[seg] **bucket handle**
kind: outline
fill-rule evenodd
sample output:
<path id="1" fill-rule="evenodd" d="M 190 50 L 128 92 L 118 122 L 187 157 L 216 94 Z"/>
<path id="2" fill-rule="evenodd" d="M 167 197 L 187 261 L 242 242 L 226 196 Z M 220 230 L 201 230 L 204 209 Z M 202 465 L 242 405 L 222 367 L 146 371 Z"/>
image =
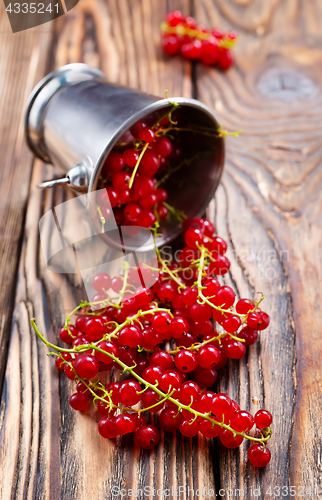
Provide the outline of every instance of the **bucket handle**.
<path id="1" fill-rule="evenodd" d="M 85 165 L 80 163 L 70 169 L 65 177 L 51 180 L 42 182 L 37 184 L 37 188 L 44 189 L 51 188 L 60 185 L 69 185 L 70 188 L 77 192 L 86 193 L 88 190 L 88 186 L 89 180 L 88 171 Z"/>

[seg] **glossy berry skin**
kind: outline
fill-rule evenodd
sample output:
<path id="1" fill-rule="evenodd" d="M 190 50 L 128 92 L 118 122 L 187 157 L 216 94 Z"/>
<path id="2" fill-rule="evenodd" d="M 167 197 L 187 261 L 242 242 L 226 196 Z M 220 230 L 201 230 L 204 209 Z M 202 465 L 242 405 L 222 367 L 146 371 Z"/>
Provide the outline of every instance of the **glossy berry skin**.
<path id="1" fill-rule="evenodd" d="M 212 276 L 213 274 L 218 276 L 227 274 L 230 268 L 230 262 L 227 258 L 226 256 L 218 255 L 215 262 L 212 261 L 209 266 L 209 271 Z"/>
<path id="2" fill-rule="evenodd" d="M 218 62 L 221 69 L 226 70 L 230 68 L 234 61 L 234 58 L 232 53 L 229 49 L 223 48 L 221 48 L 219 52 L 218 58 Z"/>
<path id="3" fill-rule="evenodd" d="M 175 409 L 170 407 L 163 409 L 159 416 L 159 422 L 161 427 L 165 430 L 169 432 L 175 432 L 180 429 L 179 428 L 180 423 L 182 419 L 182 415 Z"/>
<path id="4" fill-rule="evenodd" d="M 101 292 L 109 290 L 109 289 L 111 285 L 111 280 L 110 276 L 106 273 L 99 273 L 93 277 L 92 282 L 92 286 L 96 291 Z"/>
<path id="5" fill-rule="evenodd" d="M 118 357 L 119 352 L 119 348 L 118 347 L 115 343 L 106 341 L 103 341 L 99 343 L 98 342 L 97 347 L 115 356 L 116 357 Z M 106 355 L 98 351 L 95 351 L 95 357 L 100 361 L 108 365 L 112 365 L 114 363 L 113 359 Z"/>
<path id="6" fill-rule="evenodd" d="M 146 419 L 144 415 L 142 414 L 138 414 L 136 420 L 136 429 L 138 429 L 143 426 L 146 425 Z"/>
<path id="7" fill-rule="evenodd" d="M 157 172 L 160 166 L 160 160 L 156 154 L 152 151 L 147 150 L 143 156 L 141 160 L 140 167 L 141 168 L 143 173 L 147 175 L 152 176 Z"/>
<path id="8" fill-rule="evenodd" d="M 150 388 L 148 389 L 142 393 L 142 404 L 143 408 L 149 408 L 147 411 L 152 412 L 150 413 L 159 412 L 164 406 L 164 402 L 158 404 L 157 403 L 160 401 L 161 398 L 158 393 L 157 393 L 152 389 Z M 149 407 L 156 405 L 158 405 L 151 408 Z"/>
<path id="9" fill-rule="evenodd" d="M 264 446 L 260 443 L 256 443 L 252 445 L 251 445 L 248 451 L 248 457 L 253 466 L 258 467 L 264 467 L 269 463 L 271 456 L 271 455 L 270 451 L 267 446 L 263 447 Z"/>
<path id="10" fill-rule="evenodd" d="M 217 292 L 220 287 L 220 284 L 218 280 L 213 278 L 214 279 L 209 279 L 204 283 L 203 294 L 206 297 L 213 297 Z"/>
<path id="11" fill-rule="evenodd" d="M 240 299 L 236 304 L 236 312 L 240 314 L 246 314 L 250 311 L 255 308 L 255 305 L 251 300 L 247 299 Z"/>
<path id="12" fill-rule="evenodd" d="M 202 413 L 207 413 L 211 412 L 212 402 L 213 402 L 213 398 L 215 394 L 211 391 L 206 390 L 201 393 L 196 403 L 197 409 Z"/>
<path id="13" fill-rule="evenodd" d="M 179 390 L 179 401 L 185 405 L 189 405 L 192 402 L 194 402 L 199 398 L 200 394 L 200 389 L 197 383 L 196 383 L 192 381 L 187 381 L 182 384 L 182 385 Z"/>
<path id="14" fill-rule="evenodd" d="M 205 369 L 199 366 L 198 366 L 193 373 L 194 381 L 202 388 L 207 388 L 212 386 L 215 382 L 217 378 L 217 372 L 215 368 Z"/>
<path id="15" fill-rule="evenodd" d="M 144 127 L 146 128 L 142 128 L 138 133 L 138 139 L 147 143 L 152 143 L 155 137 L 154 131 L 150 128 L 148 127 Z"/>
<path id="16" fill-rule="evenodd" d="M 215 394 L 212 403 L 211 412 L 220 420 L 222 420 L 223 416 L 228 418 L 232 410 L 232 402 L 230 398 L 225 394 L 221 393 L 217 393 L 219 394 Z"/>
<path id="17" fill-rule="evenodd" d="M 121 384 L 118 382 L 110 382 L 106 387 L 106 389 L 110 394 L 111 392 L 110 396 L 112 400 L 113 404 L 117 405 L 120 402 L 119 397 L 119 389 Z"/>
<path id="18" fill-rule="evenodd" d="M 97 375 L 99 369 L 99 365 L 98 361 L 95 356 L 90 354 L 84 353 L 81 354 L 74 360 L 73 365 L 76 372 L 81 378 L 87 379 L 91 379 Z"/>
<path id="19" fill-rule="evenodd" d="M 261 316 L 259 312 L 251 312 L 248 314 L 247 321 L 247 326 L 249 326 L 251 328 L 258 329 L 258 328 L 261 323 Z"/>
<path id="20" fill-rule="evenodd" d="M 123 170 L 125 164 L 121 154 L 116 152 L 111 152 L 108 156 L 104 164 L 103 170 L 106 171 L 113 173 Z"/>
<path id="21" fill-rule="evenodd" d="M 257 411 L 254 417 L 255 422 L 256 426 L 260 429 L 265 429 L 271 425 L 272 423 L 272 416 L 270 412 L 266 410 L 262 409 L 258 411 Z"/>
<path id="22" fill-rule="evenodd" d="M 134 325 L 130 325 L 126 326 L 119 332 L 118 337 L 121 346 L 125 346 L 135 348 L 141 343 L 142 339 L 142 332 L 140 328 Z"/>
<path id="23" fill-rule="evenodd" d="M 166 370 L 161 376 L 159 384 L 162 391 L 166 393 L 171 389 L 178 389 L 181 385 L 182 383 L 182 379 L 180 375 L 177 371 L 173 370 Z"/>
<path id="24" fill-rule="evenodd" d="M 244 339 L 244 344 L 247 346 L 254 344 L 257 341 L 258 337 L 258 331 L 246 326 L 239 332 L 238 333 L 238 337 Z"/>
<path id="25" fill-rule="evenodd" d="M 176 291 L 175 286 L 169 283 L 164 283 L 159 286 L 157 293 L 158 297 L 160 301 L 166 303 L 170 303 L 175 296 L 176 295 Z"/>
<path id="26" fill-rule="evenodd" d="M 117 434 L 124 435 L 128 433 L 134 432 L 136 428 L 136 419 L 134 415 L 128 413 L 124 413 L 119 415 L 115 418 L 115 429 L 117 433 Z"/>
<path id="27" fill-rule="evenodd" d="M 187 372 L 188 373 L 193 371 L 198 365 L 198 359 L 196 354 L 191 351 L 189 351 L 185 349 L 183 349 L 178 352 L 175 357 L 174 361 L 177 368 L 179 370 L 183 372 Z"/>
<path id="28" fill-rule="evenodd" d="M 231 359 L 241 359 L 246 353 L 246 348 L 244 344 L 244 343 L 232 339 L 232 340 L 228 341 L 224 347 L 224 351 L 227 357 Z"/>
<path id="29" fill-rule="evenodd" d="M 191 306 L 196 303 L 196 301 L 198 297 L 198 291 L 197 287 L 186 287 L 188 288 L 184 289 L 181 295 L 182 295 L 182 299 L 183 301 L 186 305 Z"/>
<path id="30" fill-rule="evenodd" d="M 222 444 L 226 447 L 230 449 L 233 449 L 239 447 L 243 441 L 243 437 L 238 435 L 234 436 L 232 432 L 227 429 L 223 428 L 222 427 L 219 434 L 219 438 Z"/>
<path id="31" fill-rule="evenodd" d="M 169 330 L 172 320 L 172 319 L 169 313 L 165 312 L 159 312 L 154 315 L 152 319 L 152 326 L 157 332 L 164 333 Z"/>
<path id="32" fill-rule="evenodd" d="M 157 366 L 149 366 L 143 371 L 142 378 L 154 386 L 156 383 L 160 384 L 161 377 L 164 372 L 164 371 L 161 367 Z"/>
<path id="33" fill-rule="evenodd" d="M 253 427 L 254 423 L 254 418 L 249 412 L 240 410 L 236 412 L 231 421 L 231 427 L 235 430 L 239 432 L 247 432 Z"/>
<path id="34" fill-rule="evenodd" d="M 62 326 L 59 331 L 59 336 L 61 340 L 65 343 L 70 344 L 72 344 L 73 340 L 77 337 L 79 333 L 77 329 L 72 325 L 68 325 L 68 327 Z"/>
<path id="35" fill-rule="evenodd" d="M 180 51 L 180 44 L 177 38 L 177 37 L 170 35 L 171 36 L 167 36 L 162 39 L 162 47 L 163 51 L 166 55 L 171 56 L 177 55 Z"/>
<path id="36" fill-rule="evenodd" d="M 231 287 L 227 286 L 223 286 L 219 288 L 218 289 L 214 299 L 210 300 L 215 305 L 224 309 L 228 309 L 234 304 L 235 300 L 235 294 Z"/>
<path id="37" fill-rule="evenodd" d="M 192 437 L 197 435 L 200 429 L 200 423 L 197 418 L 194 421 L 194 415 L 189 418 L 182 419 L 179 425 L 180 432 L 185 436 L 188 437 Z"/>
<path id="38" fill-rule="evenodd" d="M 181 338 L 184 334 L 188 333 L 189 329 L 189 325 L 188 321 L 184 318 L 180 317 L 175 317 L 172 321 L 170 329 L 171 333 L 171 337 L 177 339 Z"/>
<path id="39" fill-rule="evenodd" d="M 135 166 L 137 162 L 139 157 L 139 153 L 136 150 L 132 149 L 128 149 L 123 152 L 123 156 L 122 157 L 125 164 L 131 167 L 133 167 Z"/>
<path id="40" fill-rule="evenodd" d="M 128 189 L 131 177 L 128 173 L 124 172 L 118 172 L 112 176 L 112 182 L 113 188 L 117 191 L 121 191 L 127 189 Z"/>
<path id="41" fill-rule="evenodd" d="M 95 341 L 100 340 L 106 332 L 107 330 L 103 320 L 101 318 L 97 317 L 89 317 L 91 318 L 87 320 L 85 327 L 85 332 L 87 336 L 90 340 Z"/>
<path id="42" fill-rule="evenodd" d="M 70 397 L 70 406 L 75 410 L 80 411 L 84 411 L 88 408 L 89 401 L 88 397 L 83 393 L 79 392 L 77 392 Z"/>
<path id="43" fill-rule="evenodd" d="M 230 333 L 233 333 L 237 331 L 241 324 L 241 320 L 238 316 L 234 315 L 229 315 L 228 318 L 223 321 L 222 325 L 225 330 Z"/>
<path id="44" fill-rule="evenodd" d="M 100 420 L 98 424 L 98 428 L 99 434 L 103 437 L 107 439 L 111 439 L 116 437 L 118 433 L 117 432 L 115 426 L 115 422 L 116 418 L 113 416 L 103 416 Z"/>
<path id="45" fill-rule="evenodd" d="M 153 353 L 152 353 L 150 357 L 149 362 L 151 366 L 158 366 L 162 368 L 164 370 L 170 370 L 173 366 L 173 359 L 172 355 L 167 352 L 163 350 L 158 350 Z"/>
<path id="46" fill-rule="evenodd" d="M 132 222 L 135 222 L 138 218 L 141 213 L 141 209 L 139 205 L 135 203 L 129 203 L 125 206 L 124 211 L 125 218 Z"/>
<path id="47" fill-rule="evenodd" d="M 269 326 L 270 320 L 270 318 L 268 314 L 264 312 L 261 312 L 260 315 L 260 323 L 257 328 L 260 330 L 264 330 L 265 329 Z"/>
<path id="48" fill-rule="evenodd" d="M 218 436 L 220 432 L 221 428 L 219 425 L 214 424 L 208 420 L 206 419 L 202 419 L 200 425 L 200 430 L 203 435 L 208 438 L 213 438 Z"/>
<path id="49" fill-rule="evenodd" d="M 142 394 L 138 394 L 141 392 L 141 388 L 140 384 L 136 381 L 132 380 L 127 380 L 122 382 L 119 388 L 118 395 L 119 401 L 126 406 L 133 406 L 137 404 L 141 399 Z"/>
<path id="50" fill-rule="evenodd" d="M 210 319 L 212 315 L 212 308 L 210 305 L 206 304 L 200 304 L 196 303 L 191 306 L 189 310 L 191 318 L 193 321 L 200 322 L 206 321 Z"/>
<path id="51" fill-rule="evenodd" d="M 192 249 L 196 249 L 197 245 L 201 245 L 203 241 L 203 234 L 201 230 L 196 228 L 189 228 L 185 234 L 184 239 L 185 237 L 185 242 L 188 247 Z"/>
<path id="52" fill-rule="evenodd" d="M 218 349 L 214 346 L 210 345 L 208 345 L 201 347 L 198 351 L 198 356 L 197 354 L 198 362 L 199 366 L 200 366 L 205 369 L 213 368 L 217 365 L 220 360 L 220 353 Z"/>
<path id="53" fill-rule="evenodd" d="M 160 439 L 160 434 L 158 429 L 153 425 L 146 425 L 140 427 L 135 433 L 134 438 L 135 436 L 135 441 L 137 445 L 144 449 L 151 449 L 155 447 L 159 443 Z"/>

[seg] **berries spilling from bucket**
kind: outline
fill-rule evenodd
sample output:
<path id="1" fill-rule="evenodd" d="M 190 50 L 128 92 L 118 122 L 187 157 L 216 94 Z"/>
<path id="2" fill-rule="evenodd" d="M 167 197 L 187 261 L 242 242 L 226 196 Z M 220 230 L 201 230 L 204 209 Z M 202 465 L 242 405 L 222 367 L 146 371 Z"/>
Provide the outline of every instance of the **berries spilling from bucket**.
<path id="1" fill-rule="evenodd" d="M 164 21 L 161 25 L 162 47 L 164 53 L 169 56 L 174 56 L 180 54 L 183 58 L 193 60 L 200 60 L 205 66 L 213 66 L 215 65 L 224 70 L 228 69 L 232 65 L 234 58 L 231 49 L 236 42 L 237 38 L 236 32 L 232 31 L 225 33 L 218 29 L 207 29 L 205 25 L 201 24 L 197 24 L 196 20 L 190 16 L 184 16 L 180 11 L 176 10 L 167 14 Z"/>
<path id="2" fill-rule="evenodd" d="M 93 277 L 92 285 L 99 295 L 93 303 L 82 302 L 67 318 L 59 333 L 60 339 L 68 346 L 64 348 L 50 344 L 40 333 L 33 319 L 32 324 L 39 337 L 50 347 L 56 349 L 55 358 L 56 367 L 77 385 L 69 403 L 73 409 L 84 413 L 93 404 L 101 416 L 97 430 L 103 438 L 111 439 L 134 432 L 135 441 L 142 449 L 153 449 L 158 443 L 161 435 L 150 415 L 158 412 L 160 427 L 167 432 L 180 431 L 185 437 L 193 437 L 199 433 L 208 438 L 218 437 L 223 446 L 237 449 L 245 439 L 252 443 L 248 451 L 249 460 L 254 466 L 263 467 L 270 461 L 270 452 L 266 444 L 271 436 L 272 415 L 263 408 L 254 415 L 243 409 L 227 395 L 210 390 L 228 359 L 240 359 L 245 355 L 247 347 L 256 342 L 260 332 L 269 326 L 269 316 L 260 307 L 263 295 L 257 300 L 237 299 L 233 289 L 220 283 L 220 276 L 229 272 L 230 262 L 226 255 L 227 243 L 216 234 L 213 224 L 208 219 L 192 218 L 183 222 L 183 246 L 171 259 L 165 258 L 156 246 L 157 260 L 140 266 L 140 278 L 138 283 L 138 269 L 125 266 L 123 272 L 113 277 L 101 272 Z M 147 289 L 140 283 L 147 275 L 154 276 L 154 285 Z M 111 382 L 110 372 L 121 373 L 118 382 Z M 112 291 L 119 294 L 115 300 L 108 294 Z"/>

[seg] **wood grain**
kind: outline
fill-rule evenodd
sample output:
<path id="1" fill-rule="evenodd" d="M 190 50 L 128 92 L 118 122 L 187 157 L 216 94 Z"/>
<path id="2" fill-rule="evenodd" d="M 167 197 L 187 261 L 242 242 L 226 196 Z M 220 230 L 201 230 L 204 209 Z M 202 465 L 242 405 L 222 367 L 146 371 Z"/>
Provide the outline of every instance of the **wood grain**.
<path id="1" fill-rule="evenodd" d="M 0 253 L 1 257 L 0 267 L 0 390 L 1 390 L 5 367 L 15 289 L 16 277 L 22 238 L 23 226 L 33 158 L 27 147 L 24 139 L 23 116 L 26 99 L 34 86 L 44 74 L 47 58 L 47 54 L 51 39 L 52 23 L 29 30 L 25 33 L 12 34 L 3 2 L 0 4 L 0 70 L 2 76 L 0 86 L 0 111 L 1 115 L 0 134 L 1 165 L 0 174 Z"/>
<path id="2" fill-rule="evenodd" d="M 322 14 L 319 2 L 310 2 L 301 11 L 301 3 L 273 1 L 269 2 L 203 1 L 194 3 L 198 19 L 220 26 L 240 31 L 240 41 L 236 49 L 236 64 L 227 74 L 197 66 L 197 96 L 216 111 L 219 120 L 227 129 L 244 131 L 238 139 L 230 138 L 227 142 L 227 167 L 216 200 L 215 208 L 217 225 L 230 238 L 230 248 L 234 253 L 234 266 L 228 282 L 235 283 L 240 294 L 262 291 L 267 296 L 263 306 L 271 315 L 272 321 L 267 333 L 263 332 L 258 345 L 252 347 L 244 363 L 230 365 L 228 381 L 221 379 L 220 388 L 232 394 L 240 394 L 247 409 L 256 410 L 250 401 L 255 393 L 274 416 L 274 434 L 270 445 L 273 457 L 269 467 L 259 473 L 251 467 L 244 468 L 246 450 L 242 448 L 239 455 L 221 450 L 222 456 L 219 475 L 221 487 L 244 488 L 246 497 L 250 498 L 251 488 L 261 487 L 261 498 L 269 498 L 268 486 L 304 486 L 306 490 L 321 487 L 321 476 L 318 455 L 321 444 L 321 351 L 320 334 L 321 312 L 320 308 L 321 254 L 321 140 L 319 125 L 321 109 L 321 37 L 316 30 Z M 276 256 L 276 262 L 270 262 L 269 255 Z"/>
<path id="3" fill-rule="evenodd" d="M 155 453 L 139 450 L 134 444 L 132 438 L 119 438 L 116 443 L 101 439 L 97 430 L 99 415 L 94 409 L 82 415 L 72 411 L 69 405 L 69 396 L 75 391 L 73 383 L 58 375 L 51 360 L 46 357 L 47 348 L 35 341 L 34 334 L 29 335 L 28 318 L 34 316 L 47 338 L 57 340 L 57 332 L 67 314 L 84 296 L 79 276 L 67 276 L 53 273 L 46 268 L 38 242 L 38 222 L 42 214 L 73 196 L 63 189 L 42 193 L 34 186 L 39 180 L 50 178 L 55 174 L 52 168 L 37 161 L 34 167 L 26 218 L 24 243 L 21 257 L 16 301 L 4 396 L 1 409 L 2 429 L 0 444 L 1 456 L 1 476 L 7 479 L 0 497 L 6 500 L 8 493 L 14 498 L 112 499 L 112 487 L 131 491 L 124 498 L 145 498 L 143 491 L 145 487 L 161 489 L 184 487 L 185 491 L 179 498 L 190 499 L 188 488 L 205 488 L 215 490 L 211 451 L 208 441 L 201 436 L 191 440 L 165 433 Z M 191 67 L 189 63 L 166 59 L 161 55 L 159 39 L 159 24 L 166 12 L 166 2 L 152 8 L 150 1 L 90 1 L 84 0 L 67 15 L 56 21 L 53 51 L 50 55 L 50 69 L 72 62 L 83 61 L 103 69 L 111 81 L 159 94 L 169 91 L 169 95 L 190 96 L 192 91 Z M 13 398 L 13 391 L 26 397 L 20 401 Z M 188 11 L 188 2 L 177 3 L 184 11 Z M 18 371 L 20 378 L 13 376 Z"/>

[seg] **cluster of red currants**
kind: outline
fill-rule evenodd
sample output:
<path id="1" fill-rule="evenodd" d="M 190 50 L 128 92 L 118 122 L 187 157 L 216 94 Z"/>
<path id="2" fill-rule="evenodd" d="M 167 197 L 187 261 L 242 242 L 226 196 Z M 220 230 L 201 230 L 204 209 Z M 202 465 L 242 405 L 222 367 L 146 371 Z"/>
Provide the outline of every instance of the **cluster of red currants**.
<path id="1" fill-rule="evenodd" d="M 126 141 L 117 145 L 108 156 L 102 168 L 97 199 L 97 213 L 100 221 L 107 221 L 112 215 L 110 207 L 114 208 L 113 212 L 117 225 L 129 225 L 150 228 L 158 221 L 162 221 L 169 215 L 169 207 L 166 202 L 169 193 L 164 189 L 157 186 L 162 183 L 161 178 L 168 172 L 172 162 L 180 158 L 181 152 L 180 147 L 166 136 L 172 111 L 151 124 L 151 118 L 136 123 L 127 133 L 125 137 Z"/>
<path id="2" fill-rule="evenodd" d="M 162 43 L 162 47 L 165 54 L 171 56 L 179 54 L 185 58 L 195 60 L 201 60 L 203 64 L 208 66 L 217 65 L 222 69 L 226 70 L 231 66 L 234 60 L 231 50 L 237 39 L 237 35 L 233 30 L 225 34 L 218 29 L 214 29 L 208 30 L 203 24 L 198 24 L 193 17 L 189 16 L 185 17 L 180 11 L 176 10 L 171 12 L 166 15 L 165 20 L 161 25 Z"/>
<path id="3" fill-rule="evenodd" d="M 163 260 L 160 249 L 156 249 L 159 262 L 146 264 L 146 272 L 155 274 L 156 281 L 151 289 L 143 288 L 137 281 L 138 272 L 128 267 L 123 274 L 112 279 L 104 272 L 93 277 L 93 287 L 99 294 L 97 298 L 101 309 L 92 310 L 89 303 L 83 303 L 78 307 L 76 322 L 72 324 L 69 317 L 59 333 L 61 340 L 71 345 L 71 349 L 57 349 L 62 352 L 56 359 L 56 366 L 77 383 L 77 392 L 70 397 L 70 404 L 75 410 L 86 411 L 91 399 L 102 416 L 98 426 L 101 435 L 108 439 L 134 431 L 137 444 L 144 448 L 153 448 L 160 438 L 158 429 L 153 425 L 147 425 L 143 412 L 158 413 L 161 427 L 167 431 L 180 431 L 184 436 L 191 437 L 200 432 L 208 438 L 219 436 L 221 443 L 228 448 L 238 448 L 245 438 L 253 441 L 248 453 L 251 463 L 259 467 L 264 466 L 270 461 L 270 452 L 266 445 L 271 433 L 272 416 L 267 410 L 259 410 L 254 416 L 240 409 L 237 403 L 224 394 L 216 394 L 208 390 L 217 380 L 217 371 L 225 366 L 228 358 L 239 359 L 245 355 L 247 345 L 253 344 L 258 339 L 258 330 L 264 330 L 269 325 L 269 316 L 259 308 L 259 302 L 241 299 L 236 302 L 235 294 L 230 287 L 220 285 L 217 276 L 228 272 L 230 264 L 226 256 L 227 243 L 215 234 L 215 229 L 210 221 L 198 218 L 185 220 L 183 227 L 185 246 L 178 252 L 177 260 Z M 99 372 L 109 371 L 114 367 L 130 375 L 126 380 L 105 385 L 99 380 Z M 115 304 L 107 294 L 110 288 L 121 295 Z M 247 434 L 254 425 L 258 426 L 259 438 Z M 140 402 L 141 408 L 135 408 Z"/>

